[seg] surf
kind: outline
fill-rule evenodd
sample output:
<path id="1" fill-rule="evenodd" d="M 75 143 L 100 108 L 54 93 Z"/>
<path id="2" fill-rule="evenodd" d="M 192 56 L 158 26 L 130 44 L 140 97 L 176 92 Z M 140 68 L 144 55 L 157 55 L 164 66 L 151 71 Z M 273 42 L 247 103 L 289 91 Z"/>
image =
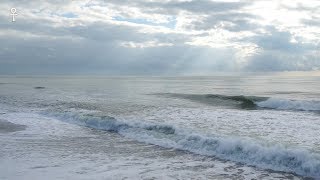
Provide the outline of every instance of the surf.
<path id="1" fill-rule="evenodd" d="M 270 97 L 250 96 L 246 96 L 242 95 L 232 96 L 216 94 L 187 94 L 165 93 L 160 93 L 158 94 L 152 94 L 159 96 L 169 98 L 175 98 L 186 99 L 192 101 L 210 105 L 215 106 L 221 106 L 235 108 L 248 110 L 267 109 L 281 110 L 304 111 L 311 111 L 320 112 L 320 101 L 313 100 L 299 100 L 283 99 Z"/>
<path id="2" fill-rule="evenodd" d="M 92 114 L 69 112 L 45 112 L 43 114 L 63 121 L 91 128 L 113 132 L 117 133 L 123 136 L 133 139 L 137 141 L 156 145 L 167 148 L 171 148 L 188 151 L 197 154 L 216 157 L 222 159 L 241 163 L 254 166 L 261 168 L 293 173 L 304 176 L 311 177 L 320 177 L 320 155 L 301 149 L 300 150 L 288 148 L 280 145 L 271 145 L 263 144 L 252 139 L 247 139 L 239 137 L 222 137 L 211 134 L 203 134 L 200 132 L 195 132 L 190 129 L 184 129 L 165 124 L 160 124 L 141 122 L 118 120 L 116 118 L 109 116 L 100 116 Z"/>

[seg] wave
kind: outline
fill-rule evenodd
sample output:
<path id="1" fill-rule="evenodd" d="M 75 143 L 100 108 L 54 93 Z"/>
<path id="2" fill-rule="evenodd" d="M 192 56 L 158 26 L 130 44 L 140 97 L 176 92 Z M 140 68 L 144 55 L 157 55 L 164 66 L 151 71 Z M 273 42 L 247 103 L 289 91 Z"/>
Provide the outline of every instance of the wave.
<path id="1" fill-rule="evenodd" d="M 316 101 L 298 100 L 292 100 L 282 99 L 270 98 L 264 101 L 258 102 L 255 103 L 260 107 L 265 108 L 284 110 L 290 110 L 309 111 L 320 111 L 320 101 Z"/>
<path id="2" fill-rule="evenodd" d="M 134 122 L 119 121 L 113 117 L 107 116 L 99 116 L 87 114 L 80 114 L 68 112 L 62 113 L 46 113 L 46 115 L 65 121 L 92 128 L 115 132 L 126 137 L 134 139 L 140 142 L 148 143 L 168 148 L 173 148 L 187 151 L 202 155 L 213 156 L 222 159 L 229 160 L 255 166 L 258 167 L 278 171 L 289 172 L 308 177 L 320 177 L 320 155 L 304 150 L 291 149 L 278 145 L 270 146 L 259 143 L 251 139 L 241 139 L 237 137 L 220 137 L 213 135 L 198 134 L 186 129 L 180 129 L 169 125 Z"/>
<path id="3" fill-rule="evenodd" d="M 154 95 L 158 95 L 168 97 L 180 98 L 216 106 L 224 106 L 233 107 L 237 108 L 250 110 L 261 109 L 265 108 L 266 109 L 286 110 L 301 111 L 320 111 L 320 101 L 297 100 L 293 100 L 273 98 L 268 97 L 248 96 L 238 95 L 240 96 L 232 96 L 212 94 L 186 94 L 164 93 Z"/>

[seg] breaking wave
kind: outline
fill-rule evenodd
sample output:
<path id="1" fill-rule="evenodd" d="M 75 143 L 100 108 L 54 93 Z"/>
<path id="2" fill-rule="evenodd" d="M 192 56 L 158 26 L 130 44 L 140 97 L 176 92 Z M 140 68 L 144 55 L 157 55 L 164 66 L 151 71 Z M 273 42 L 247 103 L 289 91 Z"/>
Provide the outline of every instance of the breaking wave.
<path id="1" fill-rule="evenodd" d="M 229 160 L 255 166 L 257 167 L 279 171 L 290 172 L 309 177 L 320 177 L 320 155 L 304 150 L 290 149 L 280 145 L 274 145 L 272 146 L 259 143 L 251 139 L 241 139 L 238 137 L 220 137 L 213 135 L 198 134 L 186 129 L 181 129 L 168 125 L 134 122 L 121 121 L 109 116 L 100 116 L 85 114 L 67 112 L 59 113 L 54 113 L 46 113 L 45 115 L 52 117 L 71 123 L 97 129 L 115 132 L 126 137 L 131 138 L 140 142 L 148 143 L 168 148 L 173 148 L 192 152 L 198 154 L 217 157 L 222 159 Z"/>
<path id="2" fill-rule="evenodd" d="M 304 111 L 320 111 L 320 101 L 296 100 L 281 99 L 265 97 L 251 96 L 241 96 L 243 95 L 236 96 L 232 96 L 212 94 L 186 94 L 164 93 L 154 95 L 158 95 L 168 97 L 187 99 L 193 101 L 211 105 L 218 106 L 225 106 L 238 108 L 243 109 L 264 109 L 262 108 L 270 109 L 283 110 Z"/>
<path id="3" fill-rule="evenodd" d="M 255 103 L 260 107 L 265 108 L 277 109 L 282 110 L 290 110 L 309 111 L 320 111 L 320 101 L 316 101 L 298 100 L 292 100 L 282 99 L 270 98 L 264 101 L 258 102 Z"/>

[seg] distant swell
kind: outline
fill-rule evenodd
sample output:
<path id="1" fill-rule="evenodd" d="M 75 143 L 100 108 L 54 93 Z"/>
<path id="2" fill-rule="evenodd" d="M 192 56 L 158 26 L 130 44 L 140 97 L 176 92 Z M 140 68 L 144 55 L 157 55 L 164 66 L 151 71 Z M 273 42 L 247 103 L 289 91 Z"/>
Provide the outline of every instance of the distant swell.
<path id="1" fill-rule="evenodd" d="M 320 177 L 320 155 L 303 150 L 299 150 L 289 149 L 279 145 L 271 146 L 263 145 L 258 143 L 253 140 L 227 137 L 217 137 L 213 135 L 206 135 L 199 133 L 194 133 L 185 129 L 181 129 L 168 125 L 153 124 L 138 122 L 131 122 L 119 121 L 113 117 L 105 116 L 98 116 L 65 112 L 63 113 L 47 113 L 46 115 L 52 116 L 61 120 L 92 128 L 116 132 L 126 137 L 134 139 L 138 141 L 157 145 L 168 148 L 174 148 L 189 151 L 198 154 L 218 157 L 222 159 L 229 160 L 259 167 L 278 171 L 291 172 L 304 176 L 313 177 Z"/>
<path id="2" fill-rule="evenodd" d="M 269 109 L 283 110 L 304 111 L 320 111 L 320 101 L 296 100 L 281 99 L 265 97 L 251 96 L 241 96 L 243 95 L 236 96 L 232 96 L 212 94 L 187 94 L 166 93 L 154 94 L 160 96 L 177 98 L 186 99 L 196 102 L 202 103 L 215 106 L 224 106 L 237 108 L 244 109 L 260 109 L 264 108 Z"/>

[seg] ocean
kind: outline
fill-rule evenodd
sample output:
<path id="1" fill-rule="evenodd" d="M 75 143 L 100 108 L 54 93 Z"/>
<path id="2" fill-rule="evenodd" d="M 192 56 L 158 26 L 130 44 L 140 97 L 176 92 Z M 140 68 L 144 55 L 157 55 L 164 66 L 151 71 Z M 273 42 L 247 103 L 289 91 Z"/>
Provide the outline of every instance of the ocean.
<path id="1" fill-rule="evenodd" d="M 320 179 L 320 73 L 295 73 L 221 74 L 212 76 L 149 77 L 67 76 L 0 76 L 0 179 L 157 179 Z"/>

